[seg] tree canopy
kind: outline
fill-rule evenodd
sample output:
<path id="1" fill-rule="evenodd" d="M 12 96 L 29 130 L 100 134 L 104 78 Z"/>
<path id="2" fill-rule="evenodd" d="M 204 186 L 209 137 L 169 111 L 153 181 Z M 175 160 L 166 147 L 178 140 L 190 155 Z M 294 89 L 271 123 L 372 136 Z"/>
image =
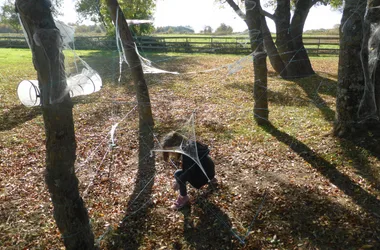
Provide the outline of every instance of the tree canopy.
<path id="1" fill-rule="evenodd" d="M 174 33 L 185 34 L 194 33 L 194 29 L 192 27 L 188 26 L 165 26 L 163 27 L 156 27 L 154 33 L 167 33 L 169 34 Z"/>
<path id="2" fill-rule="evenodd" d="M 6 0 L 1 8 L 0 15 L 0 20 L 2 24 L 5 24 L 9 26 L 16 32 L 17 32 L 21 31 L 21 27 L 18 16 L 17 16 L 15 4 L 15 0 Z M 50 9 L 54 17 L 62 14 L 58 11 L 62 5 L 62 0 L 53 0 Z"/>
<path id="3" fill-rule="evenodd" d="M 216 27 L 215 34 L 218 34 L 223 35 L 227 34 L 231 34 L 233 32 L 233 28 L 230 26 L 223 23 L 217 28 Z"/>
<path id="4" fill-rule="evenodd" d="M 316 6 L 321 5 L 325 5 L 325 6 L 329 5 L 334 9 L 340 9 L 343 5 L 343 0 L 313 0 L 312 3 L 312 4 Z M 277 0 L 264 0 L 264 6 L 272 6 L 272 7 L 276 6 L 277 2 Z M 297 0 L 291 0 L 292 7 L 293 5 L 294 7 L 297 1 Z M 243 2 L 245 1 L 243 0 L 242 0 Z"/>
<path id="5" fill-rule="evenodd" d="M 81 19 L 89 19 L 97 23 L 103 22 L 107 28 L 107 34 L 113 34 L 115 30 L 114 26 L 113 26 L 105 0 L 78 0 L 76 4 L 76 9 L 79 14 Z M 120 7 L 125 15 L 126 19 L 151 19 L 153 15 L 155 7 L 155 0 L 131 0 L 133 1 L 120 0 L 119 3 Z M 140 24 L 138 25 L 131 25 L 130 27 L 133 34 L 140 35 L 147 34 L 153 31 L 153 26 L 150 24 Z"/>
<path id="6" fill-rule="evenodd" d="M 14 31 L 18 32 L 21 30 L 21 26 L 17 15 L 15 9 L 14 1 L 10 0 L 7 0 L 3 5 L 1 8 L 1 9 L 0 17 L 1 23 L 9 25 Z"/>

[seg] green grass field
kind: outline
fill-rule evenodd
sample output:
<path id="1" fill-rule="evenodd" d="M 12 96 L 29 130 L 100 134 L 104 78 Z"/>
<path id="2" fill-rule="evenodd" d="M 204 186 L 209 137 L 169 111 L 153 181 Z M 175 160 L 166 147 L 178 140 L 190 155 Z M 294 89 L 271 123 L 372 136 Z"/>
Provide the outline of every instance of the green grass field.
<path id="1" fill-rule="evenodd" d="M 282 80 L 269 65 L 268 82 L 269 114 L 271 125 L 259 126 L 253 121 L 253 82 L 252 63 L 248 60 L 241 63 L 241 69 L 235 74 L 228 73 L 241 57 L 232 55 L 186 54 L 146 54 L 160 68 L 171 71 L 179 71 L 180 75 L 162 74 L 146 75 L 155 123 L 155 134 L 159 138 L 168 131 L 177 128 L 196 111 L 196 137 L 211 147 L 211 156 L 216 164 L 219 186 L 214 190 L 204 188 L 199 191 L 189 187 L 192 205 L 179 212 L 168 209 L 177 195 L 171 189 L 173 167 L 156 156 L 155 176 L 143 176 L 143 181 L 152 180 L 152 184 L 135 203 L 134 194 L 139 193 L 144 184 L 136 185 L 137 161 L 137 117 L 135 95 L 129 72 L 124 67 L 122 80 L 119 84 L 118 53 L 111 51 L 76 51 L 80 56 L 103 77 L 104 87 L 98 93 L 73 99 L 77 146 L 77 175 L 80 182 L 79 188 L 88 209 L 93 231 L 101 249 L 380 249 L 380 212 L 374 212 L 380 199 L 380 161 L 373 152 L 350 141 L 338 139 L 331 135 L 335 112 L 338 57 L 311 57 L 316 76 L 294 80 Z M 0 240 L 0 249 L 62 249 L 63 245 L 52 215 L 52 205 L 44 180 L 44 127 L 40 109 L 23 107 L 18 100 L 16 92 L 17 83 L 24 79 L 36 79 L 29 50 L 0 49 Z M 108 133 L 115 122 L 120 122 L 116 134 L 116 147 L 109 152 Z M 262 209 L 254 220 L 261 203 Z"/>
<path id="2" fill-rule="evenodd" d="M 201 51 L 210 53 L 214 52 L 218 53 L 218 51 L 224 53 L 246 53 L 250 47 L 249 39 L 247 34 L 243 35 L 231 34 L 232 35 L 219 36 L 212 34 L 208 35 L 196 34 L 155 34 L 151 36 L 161 38 L 153 42 L 154 46 L 161 46 L 176 47 L 177 49 L 181 49 L 187 48 L 188 52 L 197 52 Z M 337 51 L 339 48 L 339 40 L 337 37 L 321 36 L 312 36 L 309 34 L 304 36 L 304 43 L 310 54 L 321 55 L 328 53 L 333 55 L 337 55 Z M 77 44 L 81 44 L 82 40 L 83 44 L 94 43 L 96 49 L 96 45 L 101 46 L 96 38 L 94 41 L 85 40 L 83 41 L 83 37 L 94 36 L 99 38 L 99 34 L 79 34 L 77 38 Z M 14 42 L 4 39 L 0 41 L 2 47 L 11 47 Z M 146 41 L 142 44 L 148 48 L 152 45 L 152 38 L 145 37 L 141 40 Z"/>

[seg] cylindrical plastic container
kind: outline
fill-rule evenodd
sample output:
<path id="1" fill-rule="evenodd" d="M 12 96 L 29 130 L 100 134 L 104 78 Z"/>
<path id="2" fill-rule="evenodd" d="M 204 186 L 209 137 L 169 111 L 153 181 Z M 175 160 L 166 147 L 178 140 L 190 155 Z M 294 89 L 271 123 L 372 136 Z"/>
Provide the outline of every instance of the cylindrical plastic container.
<path id="1" fill-rule="evenodd" d="M 17 90 L 18 96 L 22 104 L 29 107 L 35 106 L 39 106 L 41 104 L 40 91 L 38 87 L 38 80 L 22 80 L 18 85 Z"/>
<path id="2" fill-rule="evenodd" d="M 84 69 L 81 74 L 77 74 L 67 78 L 67 88 L 65 94 L 69 93 L 71 98 L 72 97 L 91 94 L 100 90 L 102 86 L 102 79 L 96 71 Z M 29 107 L 41 105 L 40 91 L 38 85 L 38 80 L 24 80 L 19 83 L 17 90 L 18 96 L 22 104 Z"/>
<path id="3" fill-rule="evenodd" d="M 89 71 L 85 69 L 79 74 L 67 78 L 67 85 L 69 90 L 70 96 L 71 97 L 73 97 L 83 95 L 88 95 L 92 93 L 96 92 L 100 90 L 102 86 L 102 80 L 97 72 L 93 71 Z"/>

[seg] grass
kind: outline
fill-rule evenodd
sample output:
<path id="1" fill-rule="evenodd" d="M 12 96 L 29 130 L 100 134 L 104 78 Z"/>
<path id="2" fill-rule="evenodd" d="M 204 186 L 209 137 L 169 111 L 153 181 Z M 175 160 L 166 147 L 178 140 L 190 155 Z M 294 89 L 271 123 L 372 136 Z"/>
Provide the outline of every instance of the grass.
<path id="1" fill-rule="evenodd" d="M 88 194 L 83 196 L 90 215 L 93 231 L 102 249 L 303 249 L 378 249 L 380 230 L 379 206 L 380 188 L 379 159 L 372 150 L 349 141 L 337 139 L 330 134 L 335 114 L 335 105 L 338 57 L 310 58 L 317 75 L 292 81 L 279 79 L 269 66 L 268 93 L 271 125 L 259 127 L 252 119 L 253 100 L 252 95 L 253 76 L 251 62 L 245 61 L 241 70 L 234 74 L 228 74 L 228 67 L 208 72 L 203 71 L 233 64 L 241 57 L 230 55 L 178 54 L 147 54 L 160 68 L 184 73 L 180 75 L 147 75 L 155 123 L 155 132 L 158 137 L 172 129 L 176 129 L 196 110 L 196 134 L 198 139 L 211 146 L 211 156 L 216 163 L 219 186 L 214 191 L 206 188 L 199 191 L 189 188 L 193 204 L 178 213 L 168 209 L 176 195 L 170 188 L 174 169 L 157 156 L 153 184 L 133 203 L 134 194 L 140 190 L 136 182 L 143 183 L 153 177 L 146 175 L 137 181 L 137 114 L 133 109 L 136 102 L 128 71 L 119 84 L 117 52 L 79 51 L 80 56 L 103 76 L 104 88 L 98 93 L 74 99 L 74 111 L 77 141 L 77 167 L 81 194 L 88 188 Z M 1 100 L 0 121 L 0 191 L 0 249 L 57 249 L 63 246 L 52 215 L 52 205 L 43 180 L 44 160 L 44 133 L 42 117 L 38 108 L 27 109 L 18 102 L 15 89 L 21 79 L 35 79 L 30 52 L 26 50 L 0 49 L 0 96 Z M 116 133 L 117 147 L 107 156 L 108 142 L 103 140 L 114 123 L 132 111 L 119 125 Z M 254 218 L 266 192 L 266 197 L 258 217 Z M 241 243 L 235 235 L 245 239 L 245 245 Z"/>

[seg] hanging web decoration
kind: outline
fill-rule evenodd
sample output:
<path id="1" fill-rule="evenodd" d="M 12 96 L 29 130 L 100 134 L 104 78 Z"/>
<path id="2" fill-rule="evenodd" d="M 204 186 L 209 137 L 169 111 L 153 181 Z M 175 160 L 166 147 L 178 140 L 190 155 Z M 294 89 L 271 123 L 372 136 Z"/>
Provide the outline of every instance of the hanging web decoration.
<path id="1" fill-rule="evenodd" d="M 188 156 L 190 158 L 196 163 L 193 167 L 199 167 L 207 178 L 208 182 L 212 185 L 212 182 L 207 175 L 201 163 L 202 155 L 199 155 L 199 152 L 197 150 L 196 143 L 195 126 L 195 113 L 193 113 L 189 119 L 177 130 L 175 132 L 180 134 L 186 139 L 182 140 L 178 140 L 175 138 L 169 143 L 171 147 L 165 147 L 165 145 L 161 145 L 157 140 L 155 148 L 151 151 L 165 153 L 163 152 L 173 153 L 177 153 Z M 245 228 L 246 232 L 244 235 L 239 234 L 232 226 L 229 230 L 234 237 L 243 245 L 247 242 L 244 242 L 251 232 L 253 226 L 261 210 L 266 199 L 267 192 L 265 191 L 263 197 L 251 222 L 247 228 Z M 214 214 L 222 223 L 227 225 L 226 221 L 221 218 L 216 214 Z"/>
<path id="2" fill-rule="evenodd" d="M 55 21 L 56 27 L 59 29 L 61 37 L 61 47 L 65 55 L 65 72 L 67 84 L 66 88 L 60 96 L 54 100 L 50 99 L 50 104 L 59 103 L 68 94 L 72 97 L 91 94 L 100 90 L 102 86 L 102 80 L 98 73 L 93 69 L 82 59 L 76 54 L 75 49 L 74 37 L 75 29 L 59 21 Z M 24 80 L 19 83 L 17 90 L 18 97 L 22 104 L 28 107 L 38 106 L 41 105 L 41 95 L 38 80 Z M 37 32 L 33 35 L 33 39 L 37 46 L 41 46 Z M 30 42 L 24 31 L 24 33 L 29 47 L 30 47 Z M 53 93 L 54 89 L 50 92 Z"/>
<path id="3" fill-rule="evenodd" d="M 252 63 L 252 59 L 254 55 L 254 52 L 252 52 L 252 53 L 244 57 L 243 57 L 235 62 L 227 66 L 228 72 L 229 75 L 234 74 L 242 70 L 243 70 L 243 68 L 247 66 L 247 65 Z"/>
<path id="4" fill-rule="evenodd" d="M 195 113 L 193 113 L 189 119 L 189 120 L 184 123 L 179 129 L 175 131 L 185 138 L 179 141 L 174 139 L 171 143 L 170 147 L 165 147 L 159 143 L 155 147 L 152 151 L 157 152 L 179 153 L 187 156 L 195 162 L 197 166 L 192 167 L 199 167 L 210 183 L 210 180 L 205 170 L 202 165 L 200 159 L 204 156 L 199 156 L 196 142 L 195 127 Z"/>
<path id="5" fill-rule="evenodd" d="M 143 71 L 146 74 L 180 74 L 177 72 L 167 71 L 154 67 L 149 59 L 145 58 L 138 52 L 137 46 L 134 42 L 135 50 L 139 57 Z M 119 83 L 121 79 L 122 67 L 123 60 L 128 66 L 129 64 L 126 58 L 124 49 L 122 41 L 120 35 L 118 25 L 118 21 L 116 21 L 115 27 L 116 33 L 116 42 L 117 48 L 119 52 Z M 153 22 L 149 20 L 127 20 L 129 24 L 140 24 L 149 22 Z M 116 16 L 116 20 L 118 20 L 119 20 L 119 9 L 117 9 Z"/>

